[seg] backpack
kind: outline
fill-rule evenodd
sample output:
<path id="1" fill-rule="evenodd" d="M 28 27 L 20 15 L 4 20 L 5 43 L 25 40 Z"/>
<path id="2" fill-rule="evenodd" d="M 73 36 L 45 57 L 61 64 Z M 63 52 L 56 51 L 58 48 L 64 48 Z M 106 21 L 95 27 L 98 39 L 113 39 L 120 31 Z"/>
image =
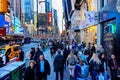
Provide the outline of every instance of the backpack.
<path id="1" fill-rule="evenodd" d="M 72 56 L 68 59 L 70 60 L 68 61 L 70 65 L 75 65 L 76 64 L 76 60 L 74 56 Z"/>
<path id="2" fill-rule="evenodd" d="M 81 66 L 79 65 L 81 69 L 81 70 L 80 74 L 79 72 L 77 73 L 83 78 L 87 78 L 89 74 L 89 68 L 88 64 L 85 63 Z"/>
<path id="3" fill-rule="evenodd" d="M 105 80 L 103 75 L 102 74 L 98 74 L 100 75 L 97 75 L 97 80 Z"/>

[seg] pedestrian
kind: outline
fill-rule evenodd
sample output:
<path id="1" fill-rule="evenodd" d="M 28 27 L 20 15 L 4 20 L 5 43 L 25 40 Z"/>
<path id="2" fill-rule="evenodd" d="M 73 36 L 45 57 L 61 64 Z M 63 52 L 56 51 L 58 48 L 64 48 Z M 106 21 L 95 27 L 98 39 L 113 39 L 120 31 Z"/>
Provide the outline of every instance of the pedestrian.
<path id="1" fill-rule="evenodd" d="M 43 55 L 43 53 L 38 47 L 35 53 L 33 58 L 36 63 L 37 61 L 38 60 L 40 55 Z"/>
<path id="2" fill-rule="evenodd" d="M 81 57 L 78 57 L 78 62 L 75 66 L 74 75 L 74 80 L 86 80 L 89 74 L 89 67 L 87 63 L 86 65 L 86 63 L 82 61 Z"/>
<path id="3" fill-rule="evenodd" d="M 36 71 L 37 79 L 40 80 L 47 80 L 47 75 L 50 75 L 50 65 L 48 61 L 44 58 L 44 55 L 40 55 L 39 57 L 39 61 L 38 59 L 36 66 Z"/>
<path id="4" fill-rule="evenodd" d="M 89 62 L 89 64 L 90 70 L 89 68 L 90 72 L 91 76 L 92 76 L 92 80 L 96 80 L 96 76 L 99 74 L 100 70 L 101 61 L 100 60 L 98 57 L 98 54 L 94 53 L 93 54 L 93 55 Z"/>
<path id="5" fill-rule="evenodd" d="M 87 56 L 80 51 L 79 50 L 78 57 L 80 57 L 81 58 L 83 62 L 88 63 L 87 60 Z"/>
<path id="6" fill-rule="evenodd" d="M 70 78 L 73 78 L 74 76 L 74 68 L 77 62 L 77 58 L 75 54 L 74 56 L 72 49 L 71 51 L 67 58 L 68 66 L 69 66 Z"/>
<path id="7" fill-rule="evenodd" d="M 91 44 L 90 53 L 88 58 L 88 62 L 90 60 L 93 55 L 93 53 L 96 53 L 96 48 L 94 44 Z"/>
<path id="8" fill-rule="evenodd" d="M 107 72 L 108 68 L 107 70 L 108 65 L 106 60 L 105 55 L 103 52 L 100 56 L 101 63 L 100 70 L 100 75 L 102 72 L 102 74 L 104 78 L 104 80 L 108 80 L 107 77 Z"/>
<path id="9" fill-rule="evenodd" d="M 56 74 L 56 80 L 58 80 L 58 74 L 60 74 L 60 76 L 61 80 L 63 80 L 64 67 L 64 60 L 65 62 L 63 55 L 62 57 L 61 52 L 62 51 L 58 50 L 58 54 L 56 56 L 54 60 L 54 64 L 53 62 L 54 66 L 54 70 Z"/>
<path id="10" fill-rule="evenodd" d="M 118 66 L 116 60 L 116 58 L 114 54 L 111 54 L 111 58 L 109 62 L 110 72 L 111 70 L 111 75 L 112 79 L 110 80 L 119 80 L 117 78 L 117 74 Z"/>
<path id="11" fill-rule="evenodd" d="M 6 63 L 6 57 L 2 52 L 1 50 L 0 53 L 0 67 L 4 66 Z"/>
<path id="12" fill-rule="evenodd" d="M 102 55 L 101 54 L 105 52 L 105 51 L 102 45 L 100 45 L 100 46 L 97 50 L 98 56 Z"/>
<path id="13" fill-rule="evenodd" d="M 35 64 L 36 64 L 34 60 L 31 60 L 29 63 L 29 67 L 26 68 L 24 76 L 24 80 L 35 80 Z"/>
<path id="14" fill-rule="evenodd" d="M 20 61 L 24 61 L 24 52 L 21 47 L 21 53 L 20 51 L 19 57 Z"/>
<path id="15" fill-rule="evenodd" d="M 30 60 L 34 60 L 33 59 L 35 52 L 35 48 L 31 48 L 30 56 Z"/>

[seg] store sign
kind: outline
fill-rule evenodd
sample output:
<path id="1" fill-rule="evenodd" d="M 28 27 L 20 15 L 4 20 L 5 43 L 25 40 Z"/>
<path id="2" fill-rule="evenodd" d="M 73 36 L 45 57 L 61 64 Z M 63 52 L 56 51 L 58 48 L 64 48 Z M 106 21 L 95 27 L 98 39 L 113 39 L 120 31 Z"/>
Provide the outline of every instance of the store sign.
<path id="1" fill-rule="evenodd" d="M 95 24 L 95 12 L 86 12 L 86 22 L 87 26 L 90 26 Z"/>
<path id="2" fill-rule="evenodd" d="M 116 7 L 118 12 L 120 12 L 120 0 L 117 0 Z"/>
<path id="3" fill-rule="evenodd" d="M 6 36 L 6 28 L 4 27 L 0 27 L 0 38 L 2 36 Z"/>

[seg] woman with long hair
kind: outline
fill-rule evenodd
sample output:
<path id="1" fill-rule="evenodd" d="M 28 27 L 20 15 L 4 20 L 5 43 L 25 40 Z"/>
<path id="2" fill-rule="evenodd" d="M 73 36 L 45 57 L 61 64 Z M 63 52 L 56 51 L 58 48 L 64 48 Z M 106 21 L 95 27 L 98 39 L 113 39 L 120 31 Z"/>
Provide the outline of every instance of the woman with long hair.
<path id="1" fill-rule="evenodd" d="M 93 55 L 89 62 L 90 66 L 89 64 L 90 69 L 90 73 L 92 77 L 92 80 L 96 80 L 96 76 L 99 74 L 100 70 L 101 61 L 100 60 L 98 56 L 98 54 L 94 53 L 93 54 Z"/>
<path id="2" fill-rule="evenodd" d="M 119 80 L 117 78 L 117 74 L 118 66 L 116 60 L 116 58 L 114 54 L 111 54 L 111 58 L 109 62 L 109 66 L 111 71 L 111 75 L 112 79 L 110 80 Z"/>

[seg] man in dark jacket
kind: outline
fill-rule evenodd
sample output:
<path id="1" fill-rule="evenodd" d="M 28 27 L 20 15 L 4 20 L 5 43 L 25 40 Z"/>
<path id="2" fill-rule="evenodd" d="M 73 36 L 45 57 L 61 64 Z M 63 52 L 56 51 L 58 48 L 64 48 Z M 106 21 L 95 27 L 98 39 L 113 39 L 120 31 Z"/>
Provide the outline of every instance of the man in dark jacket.
<path id="1" fill-rule="evenodd" d="M 63 76 L 64 68 L 64 58 L 61 54 L 61 52 L 62 51 L 58 50 L 58 53 L 54 60 L 54 70 L 56 73 L 56 80 L 58 80 L 58 73 L 60 73 L 61 80 L 63 80 Z"/>
<path id="2" fill-rule="evenodd" d="M 43 53 L 38 47 L 37 50 L 35 53 L 33 58 L 35 62 L 36 61 L 37 63 L 37 59 L 38 60 L 40 55 L 43 55 Z"/>
<path id="3" fill-rule="evenodd" d="M 21 48 L 21 51 L 19 57 L 20 61 L 24 61 L 24 52 Z"/>
<path id="4" fill-rule="evenodd" d="M 47 75 L 51 74 L 50 73 L 50 65 L 46 59 L 45 60 L 44 55 L 40 55 L 39 60 L 37 62 L 36 67 L 36 71 L 37 79 L 40 80 L 47 80 Z"/>

